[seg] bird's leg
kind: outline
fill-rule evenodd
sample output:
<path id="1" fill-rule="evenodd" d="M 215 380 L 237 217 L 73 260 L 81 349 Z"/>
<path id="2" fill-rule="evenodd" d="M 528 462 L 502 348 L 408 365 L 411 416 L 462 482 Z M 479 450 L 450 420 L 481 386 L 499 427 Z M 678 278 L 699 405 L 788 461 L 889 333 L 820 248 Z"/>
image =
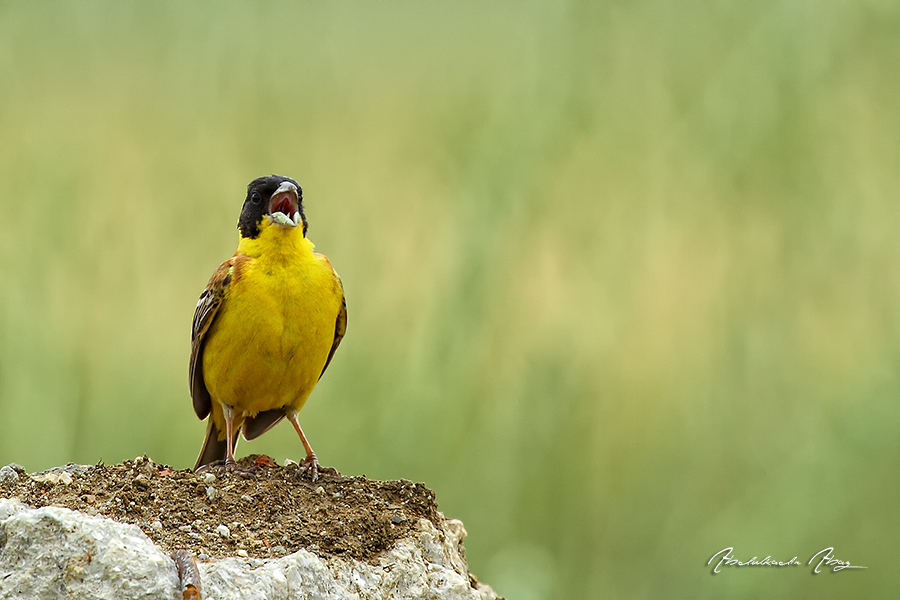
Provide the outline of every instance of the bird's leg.
<path id="1" fill-rule="evenodd" d="M 224 417 L 226 424 L 226 439 L 227 449 L 226 453 L 225 466 L 229 468 L 235 467 L 236 463 L 233 452 L 234 450 L 232 441 L 233 435 L 234 407 L 226 404 L 222 404 Z"/>
<path id="2" fill-rule="evenodd" d="M 320 467 L 317 457 L 307 439 L 299 423 L 296 410 L 289 410 L 285 413 L 287 417 L 293 425 L 301 439 L 306 452 L 306 457 L 299 463 L 302 469 L 311 471 L 311 477 L 313 482 L 317 481 L 319 472 L 335 475 L 339 475 L 336 469 L 328 467 Z"/>

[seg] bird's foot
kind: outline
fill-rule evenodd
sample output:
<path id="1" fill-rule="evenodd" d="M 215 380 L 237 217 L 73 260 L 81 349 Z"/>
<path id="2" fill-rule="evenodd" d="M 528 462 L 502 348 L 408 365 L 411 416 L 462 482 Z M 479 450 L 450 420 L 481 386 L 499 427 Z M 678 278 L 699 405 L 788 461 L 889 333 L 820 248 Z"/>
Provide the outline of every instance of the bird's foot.
<path id="1" fill-rule="evenodd" d="M 313 482 L 316 482 L 320 473 L 325 474 L 339 476 L 339 472 L 335 469 L 331 467 L 321 467 L 315 454 L 313 453 L 300 461 L 299 466 L 301 472 L 309 472 Z"/>

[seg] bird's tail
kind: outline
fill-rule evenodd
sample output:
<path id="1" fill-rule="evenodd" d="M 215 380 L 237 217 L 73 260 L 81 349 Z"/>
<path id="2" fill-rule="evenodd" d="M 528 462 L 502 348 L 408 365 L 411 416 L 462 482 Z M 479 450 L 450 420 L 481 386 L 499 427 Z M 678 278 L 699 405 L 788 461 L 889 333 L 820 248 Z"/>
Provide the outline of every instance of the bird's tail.
<path id="1" fill-rule="evenodd" d="M 219 439 L 220 433 L 215 424 L 211 415 L 209 416 L 206 436 L 200 454 L 194 467 L 195 471 L 202 466 L 218 461 L 225 460 L 227 452 L 227 444 L 225 439 Z M 233 435 L 233 449 L 236 449 L 238 440 L 239 428 L 235 428 Z"/>

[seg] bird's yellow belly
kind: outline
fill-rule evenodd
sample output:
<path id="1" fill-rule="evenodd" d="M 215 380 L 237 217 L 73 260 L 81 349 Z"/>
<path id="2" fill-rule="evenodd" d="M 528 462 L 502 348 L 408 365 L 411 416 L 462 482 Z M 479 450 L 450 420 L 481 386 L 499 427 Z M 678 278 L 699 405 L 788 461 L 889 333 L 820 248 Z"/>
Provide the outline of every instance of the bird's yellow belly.
<path id="1" fill-rule="evenodd" d="M 235 407 L 235 427 L 247 416 L 255 416 L 258 412 L 283 407 L 301 408 L 321 374 L 333 343 L 336 319 L 340 309 L 340 299 L 334 288 L 331 274 L 316 263 L 275 269 L 259 264 L 247 265 L 240 279 L 232 284 L 207 335 L 203 357 L 204 379 L 213 401 Z M 221 418 L 221 410 L 214 406 L 213 416 Z"/>

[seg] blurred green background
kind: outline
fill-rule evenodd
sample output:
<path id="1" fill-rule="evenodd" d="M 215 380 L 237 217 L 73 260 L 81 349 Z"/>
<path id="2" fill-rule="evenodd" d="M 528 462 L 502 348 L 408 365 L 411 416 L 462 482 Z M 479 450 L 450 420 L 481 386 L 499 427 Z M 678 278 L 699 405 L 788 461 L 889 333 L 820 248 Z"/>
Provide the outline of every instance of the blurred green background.
<path id="1" fill-rule="evenodd" d="M 423 481 L 436 490 L 444 514 L 465 520 L 470 570 L 513 600 L 561 598 L 885 598 L 896 592 L 900 494 L 900 311 L 900 8 L 896 2 L 702 2 L 308 3 L 1 3 L 0 13 L 0 464 L 19 462 L 32 471 L 68 462 L 115 462 L 143 454 L 183 469 L 194 462 L 206 426 L 193 415 L 187 385 L 189 333 L 195 302 L 213 269 L 237 247 L 236 221 L 248 181 L 272 172 L 294 176 L 304 187 L 311 238 L 343 277 L 349 308 L 349 334 L 300 417 L 322 461 L 348 474 Z M 705 561 L 729 545 L 739 559 L 798 556 L 804 567 L 733 569 L 712 577 Z M 303 449 L 289 425 L 239 449 L 299 459 Z M 830 545 L 837 556 L 869 569 L 811 576 L 805 560 Z"/>

